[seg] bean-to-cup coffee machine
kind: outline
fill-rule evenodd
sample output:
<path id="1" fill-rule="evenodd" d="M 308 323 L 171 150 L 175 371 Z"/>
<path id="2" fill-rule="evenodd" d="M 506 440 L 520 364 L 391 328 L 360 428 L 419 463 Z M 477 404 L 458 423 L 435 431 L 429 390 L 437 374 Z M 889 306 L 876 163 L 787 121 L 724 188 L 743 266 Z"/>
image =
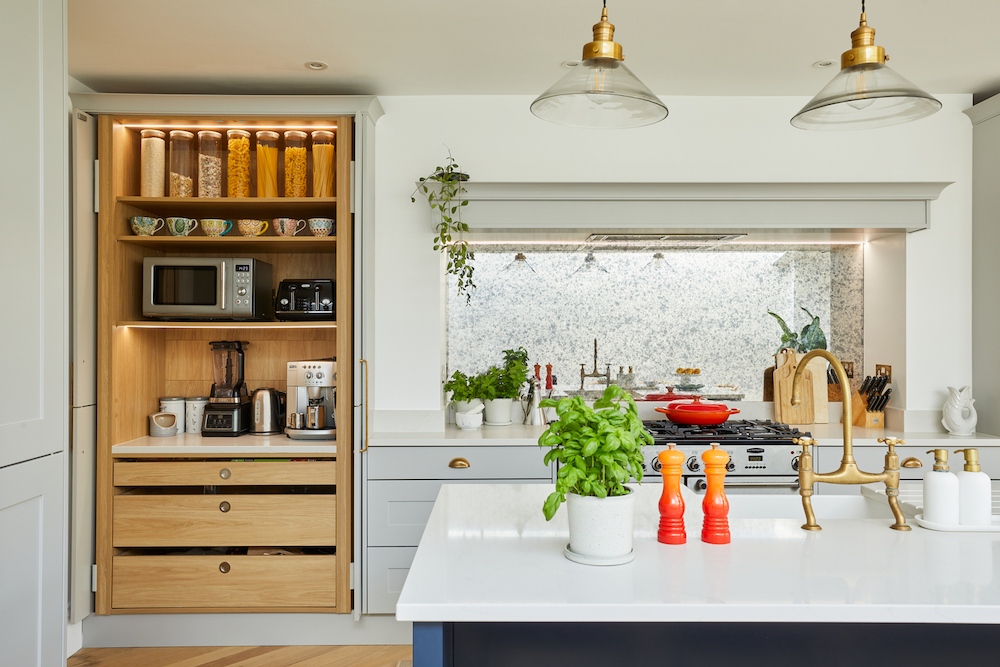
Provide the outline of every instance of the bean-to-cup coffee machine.
<path id="1" fill-rule="evenodd" d="M 336 436 L 335 406 L 336 402 L 336 359 L 323 359 L 320 360 L 287 362 L 287 404 L 285 433 L 290 439 L 309 440 L 334 440 Z"/>

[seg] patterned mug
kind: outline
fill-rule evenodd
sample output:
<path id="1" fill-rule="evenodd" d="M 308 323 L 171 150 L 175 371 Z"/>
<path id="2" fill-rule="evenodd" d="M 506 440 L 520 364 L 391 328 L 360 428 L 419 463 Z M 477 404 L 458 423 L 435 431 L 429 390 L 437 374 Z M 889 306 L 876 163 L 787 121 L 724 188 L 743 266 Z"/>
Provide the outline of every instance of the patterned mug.
<path id="1" fill-rule="evenodd" d="M 246 219 L 241 219 L 237 221 L 238 229 L 243 236 L 249 237 L 262 235 L 268 228 L 268 223 L 266 220 Z"/>
<path id="2" fill-rule="evenodd" d="M 149 236 L 153 235 L 164 226 L 164 222 L 162 218 L 156 218 L 144 216 L 136 216 L 130 218 L 131 227 L 134 234 L 136 235 Z"/>
<path id="3" fill-rule="evenodd" d="M 293 236 L 304 229 L 307 225 L 306 220 L 298 220 L 291 218 L 275 218 L 273 221 L 273 228 L 279 236 L 284 236 L 288 237 Z"/>
<path id="4" fill-rule="evenodd" d="M 171 235 L 176 236 L 186 236 L 198 227 L 198 220 L 180 217 L 170 217 L 166 219 L 166 225 Z"/>
<path id="5" fill-rule="evenodd" d="M 324 237 L 330 235 L 334 227 L 334 223 L 332 219 L 328 218 L 310 218 L 308 221 L 308 225 L 313 235 L 319 237 Z"/>
<path id="6" fill-rule="evenodd" d="M 213 237 L 219 237 L 224 235 L 230 231 L 233 223 L 230 221 L 222 219 L 202 219 L 200 222 L 202 228 L 206 236 Z"/>

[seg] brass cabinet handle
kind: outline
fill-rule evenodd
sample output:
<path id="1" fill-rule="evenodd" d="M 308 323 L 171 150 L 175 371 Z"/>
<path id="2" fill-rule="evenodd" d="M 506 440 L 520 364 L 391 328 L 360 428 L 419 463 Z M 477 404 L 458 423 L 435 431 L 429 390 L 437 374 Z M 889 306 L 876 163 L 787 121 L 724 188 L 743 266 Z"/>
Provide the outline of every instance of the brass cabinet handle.
<path id="1" fill-rule="evenodd" d="M 453 459 L 449 462 L 448 467 L 456 469 L 463 469 L 471 467 L 470 463 L 464 458 L 460 457 Z"/>
<path id="2" fill-rule="evenodd" d="M 231 506 L 229 502 L 225 501 L 224 501 L 220 503 L 219 508 L 223 513 L 230 511 Z"/>
<path id="3" fill-rule="evenodd" d="M 230 469 L 226 468 L 223 468 L 220 472 L 220 477 L 225 480 L 229 479 L 231 477 L 231 473 Z"/>
<path id="4" fill-rule="evenodd" d="M 909 457 L 902 462 L 901 467 L 906 468 L 918 468 L 922 467 L 922 463 L 918 458 L 914 457 Z"/>
<path id="5" fill-rule="evenodd" d="M 230 563 L 226 562 L 222 562 L 219 567 L 220 572 L 224 573 L 228 573 L 231 569 Z"/>

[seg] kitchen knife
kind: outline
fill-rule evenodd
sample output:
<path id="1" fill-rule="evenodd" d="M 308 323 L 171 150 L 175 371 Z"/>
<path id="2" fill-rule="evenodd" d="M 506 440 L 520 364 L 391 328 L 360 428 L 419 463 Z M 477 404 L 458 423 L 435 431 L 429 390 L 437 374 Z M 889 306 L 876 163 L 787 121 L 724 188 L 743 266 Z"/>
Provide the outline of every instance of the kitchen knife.
<path id="1" fill-rule="evenodd" d="M 871 376 L 867 376 L 864 380 L 858 392 L 863 395 L 865 394 L 869 384 L 870 384 L 872 379 Z"/>
<path id="2" fill-rule="evenodd" d="M 881 396 L 876 407 L 875 411 L 879 412 L 883 412 L 890 398 L 892 392 L 892 388 L 886 390 L 885 394 Z"/>
<path id="3" fill-rule="evenodd" d="M 876 386 L 876 393 L 880 395 L 886 387 L 888 383 L 888 376 L 880 376 L 878 379 L 878 383 Z"/>

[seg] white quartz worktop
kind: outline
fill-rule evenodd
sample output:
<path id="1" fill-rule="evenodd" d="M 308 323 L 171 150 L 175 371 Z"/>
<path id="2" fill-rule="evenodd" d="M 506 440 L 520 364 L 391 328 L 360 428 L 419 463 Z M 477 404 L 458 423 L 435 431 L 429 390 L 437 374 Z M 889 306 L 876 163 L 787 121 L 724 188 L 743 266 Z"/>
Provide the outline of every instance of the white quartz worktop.
<path id="1" fill-rule="evenodd" d="M 234 456 L 260 458 L 281 458 L 315 456 L 330 456 L 336 454 L 336 441 L 306 440 L 293 440 L 284 435 L 243 435 L 235 437 L 204 437 L 200 434 L 181 433 L 175 436 L 157 437 L 146 436 L 112 446 L 112 457 L 225 457 Z"/>
<path id="2" fill-rule="evenodd" d="M 1000 446 L 1000 437 L 983 434 L 974 434 L 970 436 L 956 436 L 945 433 L 919 432 L 907 432 L 884 429 L 874 429 L 852 426 L 852 438 L 854 445 L 886 447 L 878 442 L 878 438 L 893 437 L 905 440 L 907 445 L 932 447 L 938 445 L 949 448 L 960 447 L 973 442 L 975 447 L 983 447 Z M 839 423 L 796 425 L 792 425 L 801 431 L 810 432 L 820 446 L 842 446 L 843 438 L 843 424 Z"/>
<path id="3" fill-rule="evenodd" d="M 914 526 L 911 532 L 892 531 L 889 508 L 870 499 L 857 502 L 877 504 L 870 512 L 885 519 L 829 519 L 817 498 L 816 511 L 822 532 L 802 531 L 803 515 L 774 519 L 730 519 L 732 542 L 728 545 L 702 544 L 700 500 L 685 490 L 688 543 L 677 547 L 656 542 L 658 486 L 648 485 L 638 488 L 633 562 L 624 565 L 596 568 L 571 562 L 562 555 L 568 539 L 565 505 L 548 524 L 540 508 L 552 485 L 491 485 L 444 485 L 437 499 L 397 605 L 397 620 L 432 622 L 828 622 L 1000 623 L 1000 533 L 940 533 Z M 730 496 L 731 518 L 741 511 L 741 496 Z M 790 510 L 798 498 L 788 498 Z"/>

